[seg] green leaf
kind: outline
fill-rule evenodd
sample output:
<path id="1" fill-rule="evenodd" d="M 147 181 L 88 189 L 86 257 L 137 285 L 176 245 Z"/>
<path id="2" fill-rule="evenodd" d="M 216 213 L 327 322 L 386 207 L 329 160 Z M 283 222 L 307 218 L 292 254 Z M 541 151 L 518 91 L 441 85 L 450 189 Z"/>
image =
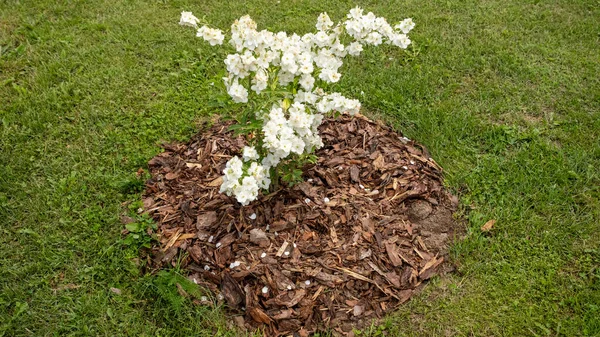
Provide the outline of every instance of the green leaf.
<path id="1" fill-rule="evenodd" d="M 133 232 L 137 232 L 141 230 L 140 225 L 139 223 L 130 223 L 125 226 L 128 231 Z"/>

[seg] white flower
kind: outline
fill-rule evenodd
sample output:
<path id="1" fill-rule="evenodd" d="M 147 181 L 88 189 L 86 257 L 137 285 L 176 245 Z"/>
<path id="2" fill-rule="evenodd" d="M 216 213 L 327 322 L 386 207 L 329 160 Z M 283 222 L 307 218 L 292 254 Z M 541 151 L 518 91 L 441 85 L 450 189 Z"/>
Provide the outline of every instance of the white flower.
<path id="1" fill-rule="evenodd" d="M 288 138 L 285 138 L 280 140 L 280 149 L 284 155 L 280 157 L 282 157 L 284 158 L 288 156 L 292 148 L 292 140 Z"/>
<path id="2" fill-rule="evenodd" d="M 311 74 L 314 70 L 314 68 L 312 62 L 307 62 L 305 63 L 301 63 L 300 67 L 299 68 L 300 73 L 307 75 L 307 74 Z"/>
<path id="3" fill-rule="evenodd" d="M 344 45 L 338 40 L 337 39 L 333 45 L 332 43 L 331 50 L 336 56 L 341 58 L 346 56 L 347 52 Z"/>
<path id="4" fill-rule="evenodd" d="M 253 79 L 252 80 L 252 84 L 251 89 L 257 93 L 258 94 L 259 94 L 268 87 L 268 77 L 265 70 L 263 69 L 259 69 L 261 70 L 257 71 Z"/>
<path id="5" fill-rule="evenodd" d="M 362 38 L 364 34 L 362 33 L 363 29 L 362 25 L 361 25 L 360 21 L 349 20 L 345 22 L 345 25 L 346 31 L 349 35 L 358 40 L 362 39 Z"/>
<path id="6" fill-rule="evenodd" d="M 259 159 L 259 155 L 255 147 L 247 146 L 246 145 L 243 149 L 243 159 L 244 161 L 255 160 Z"/>
<path id="7" fill-rule="evenodd" d="M 324 47 L 330 43 L 330 36 L 326 33 L 322 31 L 319 32 L 313 36 L 313 40 L 312 40 L 316 45 L 320 47 Z"/>
<path id="8" fill-rule="evenodd" d="M 237 78 L 230 86 L 228 90 L 228 94 L 232 97 L 233 101 L 237 103 L 247 103 L 248 101 L 248 92 L 246 88 L 238 83 Z"/>
<path id="9" fill-rule="evenodd" d="M 308 74 L 306 74 L 302 76 L 299 82 L 302 88 L 308 91 L 312 90 L 313 86 L 314 88 L 315 78 Z"/>
<path id="10" fill-rule="evenodd" d="M 415 26 L 415 24 L 412 19 L 413 18 L 407 18 L 394 27 L 396 29 L 397 29 L 401 30 L 404 34 L 408 34 Z"/>
<path id="11" fill-rule="evenodd" d="M 243 162 L 237 156 L 233 156 L 226 164 L 226 169 L 225 167 L 224 173 L 228 178 L 233 179 L 238 179 L 240 178 L 242 174 L 242 170 Z"/>
<path id="12" fill-rule="evenodd" d="M 297 154 L 301 154 L 304 152 L 305 148 L 305 142 L 300 139 L 296 140 L 298 141 L 293 142 L 290 151 Z"/>
<path id="13" fill-rule="evenodd" d="M 352 55 L 353 56 L 358 56 L 363 50 L 363 49 L 362 45 L 358 42 L 352 42 L 348 47 L 346 50 L 347 50 L 348 54 Z"/>
<path id="14" fill-rule="evenodd" d="M 241 73 L 244 72 L 244 66 L 241 59 L 241 55 L 239 54 L 229 54 L 225 60 L 224 61 L 227 67 L 227 71 L 231 74 L 235 76 L 240 76 Z"/>
<path id="15" fill-rule="evenodd" d="M 293 53 L 289 52 L 285 52 L 282 56 L 280 61 L 282 66 L 290 65 L 295 64 L 295 57 Z"/>
<path id="16" fill-rule="evenodd" d="M 256 59 L 251 51 L 247 50 L 242 54 L 241 53 L 240 58 L 244 66 L 245 70 L 250 71 L 256 71 Z"/>
<path id="17" fill-rule="evenodd" d="M 327 30 L 332 27 L 334 23 L 331 20 L 326 12 L 320 14 L 317 20 L 316 28 L 320 31 L 324 31 Z"/>
<path id="18" fill-rule="evenodd" d="M 399 48 L 405 49 L 411 44 L 411 40 L 409 39 L 407 35 L 403 34 L 397 34 L 392 38 L 391 43 L 396 46 L 401 47 Z"/>
<path id="19" fill-rule="evenodd" d="M 269 153 L 264 159 L 263 157 L 262 164 L 265 166 L 271 167 L 275 167 L 278 165 L 282 158 L 278 156 L 273 153 Z"/>
<path id="20" fill-rule="evenodd" d="M 304 96 L 304 100 L 305 102 L 314 106 L 316 103 L 318 99 L 318 96 L 315 94 L 310 92 L 306 92 Z"/>
<path id="21" fill-rule="evenodd" d="M 235 196 L 237 201 L 244 206 L 248 205 L 252 201 L 256 199 L 258 195 L 259 187 L 257 182 L 255 178 L 251 176 L 247 176 L 242 179 L 242 184 L 238 186 L 232 191 Z"/>
<path id="22" fill-rule="evenodd" d="M 323 69 L 322 72 L 321 72 L 318 77 L 325 81 L 330 83 L 334 83 L 338 82 L 341 77 L 341 74 L 336 71 L 332 69 L 327 69 Z"/>
<path id="23" fill-rule="evenodd" d="M 356 19 L 360 19 L 362 16 L 363 11 L 360 7 L 356 7 L 352 9 L 351 9 L 348 15 L 346 16 L 349 18 Z"/>
<path id="24" fill-rule="evenodd" d="M 373 33 L 368 34 L 365 40 L 366 43 L 371 44 L 376 46 L 381 44 L 383 40 L 382 41 L 382 36 L 380 33 L 376 32 L 371 32 Z"/>
<path id="25" fill-rule="evenodd" d="M 257 217 L 256 213 L 252 213 L 249 217 L 251 220 L 255 220 Z"/>
<path id="26" fill-rule="evenodd" d="M 247 174 L 255 179 L 259 188 L 266 189 L 270 186 L 271 181 L 269 177 L 269 167 L 267 166 L 261 165 L 256 162 L 252 162 L 250 166 L 247 171 Z"/>
<path id="27" fill-rule="evenodd" d="M 181 16 L 179 24 L 183 26 L 190 26 L 196 28 L 200 20 L 193 15 L 192 16 L 192 12 L 185 12 L 185 11 L 181 13 Z"/>
<path id="28" fill-rule="evenodd" d="M 325 99 L 320 100 L 316 105 L 317 111 L 321 113 L 327 113 L 331 111 L 332 109 L 330 102 L 330 101 L 325 98 Z"/>
<path id="29" fill-rule="evenodd" d="M 269 292 L 269 288 L 266 286 L 264 286 L 261 291 L 262 291 L 263 294 L 267 294 Z"/>
<path id="30" fill-rule="evenodd" d="M 221 30 L 215 29 L 210 28 L 206 26 L 203 26 L 198 29 L 197 33 L 197 37 L 201 37 L 206 41 L 212 46 L 216 45 L 220 45 L 223 43 L 224 37 Z"/>
<path id="31" fill-rule="evenodd" d="M 361 105 L 360 101 L 356 99 L 345 99 L 344 104 L 344 110 L 350 114 L 350 115 L 354 115 L 360 111 Z"/>
<path id="32" fill-rule="evenodd" d="M 335 83 L 339 81 L 341 77 L 341 74 L 337 72 L 333 72 L 329 75 L 329 79 L 331 83 Z"/>

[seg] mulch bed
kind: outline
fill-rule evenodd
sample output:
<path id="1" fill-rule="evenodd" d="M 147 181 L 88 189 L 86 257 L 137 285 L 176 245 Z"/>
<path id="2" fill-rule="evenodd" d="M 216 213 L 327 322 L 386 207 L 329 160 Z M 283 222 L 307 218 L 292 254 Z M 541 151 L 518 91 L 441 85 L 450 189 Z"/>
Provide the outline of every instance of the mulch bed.
<path id="1" fill-rule="evenodd" d="M 144 196 L 144 208 L 158 223 L 159 245 L 152 249 L 153 265 L 156 269 L 178 264 L 190 273 L 189 278 L 211 292 L 210 300 L 196 301 L 210 305 L 224 304 L 236 325 L 246 329 L 262 328 L 268 336 L 291 335 L 306 336 L 322 328 L 330 328 L 335 333 L 352 335 L 352 328 L 361 328 L 380 318 L 411 298 L 433 276 L 453 269 L 447 262 L 447 248 L 458 228 L 452 216 L 458 200 L 443 189 L 441 169 L 422 147 L 403 137 L 392 129 L 359 116 L 352 118 L 344 116 L 324 121 L 320 131 L 326 146 L 317 152 L 319 164 L 306 168 L 303 183 L 264 196 L 243 208 L 234 199 L 219 193 L 222 170 L 230 156 L 237 155 L 245 144 L 243 137 L 234 138 L 227 130 L 228 123 L 219 123 L 200 133 L 187 144 L 165 145 L 165 151 L 148 162 L 151 173 Z"/>

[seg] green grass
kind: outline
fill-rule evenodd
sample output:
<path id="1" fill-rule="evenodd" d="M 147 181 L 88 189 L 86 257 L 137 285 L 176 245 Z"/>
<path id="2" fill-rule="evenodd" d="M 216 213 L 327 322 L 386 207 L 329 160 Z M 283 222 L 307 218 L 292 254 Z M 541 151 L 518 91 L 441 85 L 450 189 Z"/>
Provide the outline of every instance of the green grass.
<path id="1" fill-rule="evenodd" d="M 459 269 L 456 274 L 432 282 L 422 294 L 388 318 L 383 326 L 363 332 L 376 337 L 384 328 L 389 335 L 424 336 L 600 336 L 600 20 L 600 2 L 591 0 L 519 0 L 461 1 L 409 0 L 401 2 L 365 1 L 360 5 L 393 21 L 412 16 L 418 25 L 411 36 L 415 46 L 408 54 L 386 47 L 369 50 L 349 63 L 338 91 L 361 99 L 365 108 L 427 146 L 436 160 L 445 168 L 448 187 L 461 196 L 461 215 L 467 220 L 467 237 L 455 245 L 451 254 Z M 170 279 L 142 276 L 135 262 L 137 250 L 122 245 L 120 215 L 137 208 L 143 183 L 134 173 L 160 150 L 160 141 L 186 140 L 198 130 L 198 121 L 211 114 L 221 114 L 233 109 L 214 98 L 221 93 L 217 84 L 224 53 L 195 39 L 193 31 L 177 26 L 180 11 L 190 10 L 223 28 L 246 12 L 267 29 L 307 32 L 321 10 L 338 20 L 356 3 L 348 1 L 130 1 L 5 1 L 0 4 L 0 336 L 194 336 L 233 335 L 220 311 L 177 301 Z M 483 235 L 478 228 L 491 218 L 499 220 L 490 235 Z M 122 290 L 121 296 L 110 291 L 111 286 Z"/>

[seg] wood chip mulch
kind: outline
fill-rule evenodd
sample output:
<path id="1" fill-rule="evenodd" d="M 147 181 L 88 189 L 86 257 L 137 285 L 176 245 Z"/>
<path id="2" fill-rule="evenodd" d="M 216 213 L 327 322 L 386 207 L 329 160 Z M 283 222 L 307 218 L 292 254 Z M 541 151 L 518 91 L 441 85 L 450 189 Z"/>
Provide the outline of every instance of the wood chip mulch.
<path id="1" fill-rule="evenodd" d="M 200 133 L 187 144 L 165 145 L 165 151 L 148 162 L 151 175 L 144 196 L 144 208 L 158 223 L 159 244 L 152 249 L 153 266 L 158 269 L 178 264 L 189 272 L 189 278 L 211 292 L 213 296 L 201 304 L 224 305 L 236 324 L 245 329 L 262 328 L 268 336 L 291 335 L 306 336 L 326 327 L 338 335 L 352 335 L 352 328 L 361 328 L 380 318 L 411 298 L 433 276 L 452 269 L 447 260 L 447 248 L 458 229 L 452 215 L 458 200 L 443 189 L 441 169 L 428 155 L 426 150 L 388 127 L 359 116 L 352 118 L 344 116 L 324 121 L 320 129 L 325 146 L 317 152 L 319 163 L 305 169 L 305 181 L 290 189 L 284 188 L 265 196 L 243 208 L 234 199 L 219 193 L 221 171 L 230 157 L 238 154 L 245 143 L 243 137 L 233 138 L 225 123 L 219 123 Z"/>

